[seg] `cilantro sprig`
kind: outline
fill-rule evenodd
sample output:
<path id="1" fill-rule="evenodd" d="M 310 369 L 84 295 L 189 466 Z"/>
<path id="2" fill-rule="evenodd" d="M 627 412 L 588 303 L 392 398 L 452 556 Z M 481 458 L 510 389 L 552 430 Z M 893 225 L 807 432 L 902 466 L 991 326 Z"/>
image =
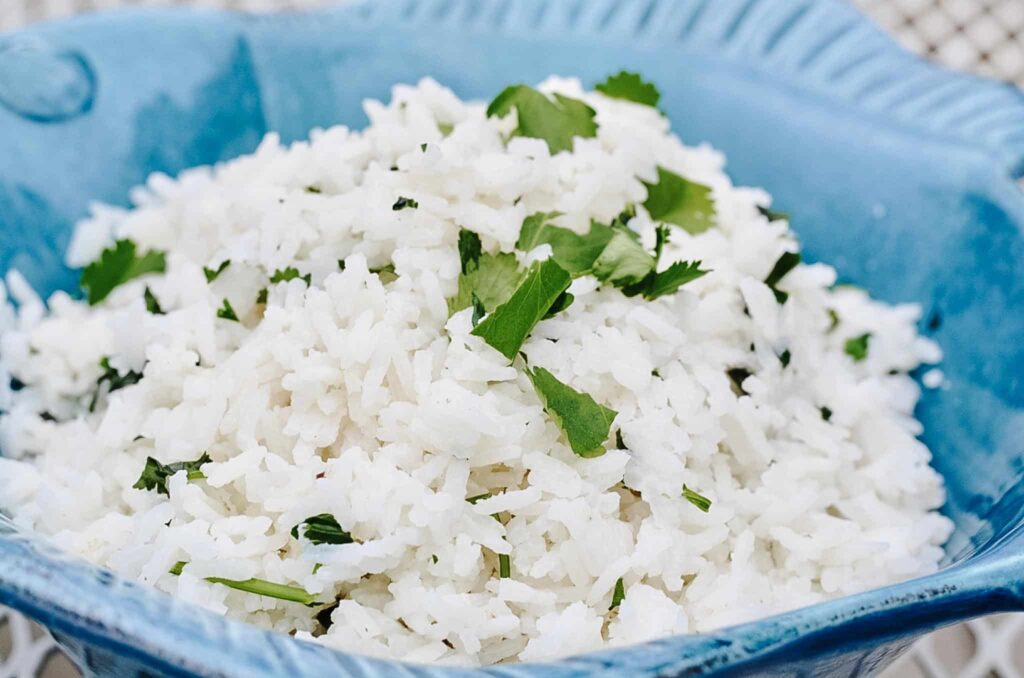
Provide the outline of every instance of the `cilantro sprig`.
<path id="1" fill-rule="evenodd" d="M 613 610 L 619 607 L 621 603 L 625 600 L 625 593 L 624 580 L 620 577 L 616 582 L 613 593 L 612 599 L 609 610 Z"/>
<path id="2" fill-rule="evenodd" d="M 692 234 L 701 233 L 716 225 L 716 213 L 710 187 L 691 181 L 661 166 L 657 168 L 658 180 L 655 184 L 644 183 L 649 193 L 644 205 L 653 220 L 667 222 L 680 227 Z"/>
<path id="3" fill-rule="evenodd" d="M 96 305 L 104 299 L 118 286 L 140 276 L 151 273 L 163 273 L 166 269 L 166 258 L 163 252 L 152 250 L 137 256 L 135 243 L 129 239 L 117 240 L 113 246 L 103 251 L 98 259 L 83 269 L 80 280 L 80 284 L 90 305 Z"/>
<path id="4" fill-rule="evenodd" d="M 612 424 L 618 413 L 614 410 L 599 404 L 588 394 L 576 390 L 560 381 L 549 371 L 540 366 L 526 371 L 546 411 L 563 431 L 574 453 L 580 457 L 591 458 L 604 455 L 604 443 L 608 440 Z"/>
<path id="5" fill-rule="evenodd" d="M 206 267 L 203 268 L 204 275 L 208 283 L 211 283 L 217 279 L 231 264 L 231 260 L 224 260 L 217 268 L 213 269 Z"/>
<path id="6" fill-rule="evenodd" d="M 154 491 L 169 496 L 167 482 L 170 477 L 181 471 L 186 471 L 188 481 L 200 480 L 206 477 L 201 470 L 202 466 L 213 461 L 206 452 L 198 459 L 193 461 L 179 462 L 164 465 L 152 457 L 147 457 L 146 463 L 138 481 L 132 487 L 136 489 Z"/>
<path id="7" fill-rule="evenodd" d="M 308 518 L 291 529 L 291 535 L 298 540 L 300 535 L 315 545 L 326 544 L 339 545 L 353 543 L 353 537 L 343 529 L 332 514 L 319 514 Z"/>
<path id="8" fill-rule="evenodd" d="M 99 399 L 102 388 L 105 382 L 107 385 L 107 392 L 108 394 L 128 386 L 138 383 L 143 377 L 142 373 L 130 370 L 123 374 L 119 373 L 117 369 L 111 366 L 109 361 L 109 357 L 103 357 L 100 361 L 100 366 L 103 371 L 97 380 L 96 387 L 89 405 L 89 412 L 94 412 Z"/>
<path id="9" fill-rule="evenodd" d="M 657 107 L 661 95 L 657 87 L 651 83 L 645 82 L 639 74 L 623 70 L 609 77 L 604 81 L 596 85 L 595 89 L 609 97 L 626 100 L 653 107 Z"/>
<path id="10" fill-rule="evenodd" d="M 513 108 L 517 111 L 518 124 L 512 135 L 536 138 L 544 140 L 552 154 L 572 150 L 574 137 L 592 138 L 596 136 L 598 126 L 595 120 L 596 112 L 584 102 L 556 93 L 550 97 L 526 85 L 519 84 L 507 87 L 488 105 L 487 117 L 505 117 Z"/>
<path id="11" fill-rule="evenodd" d="M 532 330 L 549 312 L 569 286 L 572 280 L 571 275 L 552 259 L 533 264 L 523 280 L 509 298 L 485 318 L 472 330 L 472 334 L 480 337 L 510 360 L 514 358 Z"/>

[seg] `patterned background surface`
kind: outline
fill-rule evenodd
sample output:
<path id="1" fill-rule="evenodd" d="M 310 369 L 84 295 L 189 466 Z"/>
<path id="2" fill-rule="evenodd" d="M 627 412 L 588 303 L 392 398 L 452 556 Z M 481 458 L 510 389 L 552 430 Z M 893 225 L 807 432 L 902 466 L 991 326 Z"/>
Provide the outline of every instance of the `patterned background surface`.
<path id="1" fill-rule="evenodd" d="M 1024 85 L 1024 0 L 851 0 L 899 39 L 907 48 L 951 66 Z M 1004 616 L 971 622 L 935 633 L 917 644 L 912 653 L 887 672 L 885 678 L 1024 678 L 1024 615 Z M 57 651 L 45 630 L 0 607 L 0 678 L 69 678 L 79 675 L 71 663 Z M 324 5 L 330 0 L 0 0 L 0 32 L 45 18 L 124 5 L 153 5 L 188 4 L 263 11 Z"/>

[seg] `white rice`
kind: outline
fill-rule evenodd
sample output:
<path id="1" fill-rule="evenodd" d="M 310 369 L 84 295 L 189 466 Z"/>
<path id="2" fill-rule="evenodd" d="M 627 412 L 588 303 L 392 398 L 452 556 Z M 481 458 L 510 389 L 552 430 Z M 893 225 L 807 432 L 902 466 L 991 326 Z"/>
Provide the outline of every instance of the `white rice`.
<path id="1" fill-rule="evenodd" d="M 371 125 L 362 133 L 336 126 L 286 148 L 270 134 L 254 155 L 171 179 L 157 174 L 133 193 L 134 210 L 101 207 L 77 228 L 67 261 L 83 266 L 119 237 L 167 253 L 167 274 L 132 280 L 94 308 L 58 292 L 44 305 L 16 272 L 7 278 L 2 321 L 0 508 L 73 553 L 210 610 L 345 650 L 417 661 L 472 665 L 544 659 L 673 634 L 701 632 L 933 572 L 952 527 L 938 512 L 945 494 L 912 414 L 920 389 L 906 371 L 941 358 L 937 345 L 915 334 L 918 307 L 882 305 L 855 288 L 833 287 L 837 274 L 824 264 L 800 265 L 780 283 L 790 300 L 781 306 L 763 281 L 782 252 L 798 249 L 787 224 L 760 216 L 768 194 L 730 184 L 721 155 L 707 147 L 685 148 L 654 109 L 583 91 L 577 81 L 551 78 L 540 88 L 583 99 L 597 111 L 598 135 L 553 158 L 543 140 L 505 137 L 516 121 L 487 118 L 482 103 L 464 103 L 433 81 L 395 87 L 392 104 L 365 103 Z M 524 348 L 531 361 L 615 411 L 625 447 L 591 459 L 575 456 L 539 401 L 527 377 L 471 332 L 470 308 L 449 318 L 445 299 L 455 293 L 460 266 L 456 242 L 461 226 L 479 233 L 486 251 L 513 251 L 524 217 L 543 210 L 563 212 L 557 223 L 581 232 L 643 201 L 658 164 L 712 188 L 720 224 L 696 237 L 676 228 L 665 258 L 702 261 L 713 272 L 652 303 L 580 277 L 569 310 L 538 325 Z M 325 634 L 309 608 L 207 582 L 209 576 L 290 583 L 337 605 Z M 166 463 L 194 460 L 205 452 L 213 459 L 198 482 L 179 472 L 169 480 L 169 495 L 134 489 L 148 455 Z M 288 534 L 305 517 L 330 512 L 358 543 L 315 546 Z M 105 355 L 117 369 L 143 372 L 140 382 L 102 398 L 94 414 L 86 411 Z M 271 286 L 265 312 L 254 302 L 270 273 L 289 265 L 313 277 Z M 846 340 L 871 332 L 869 355 L 858 363 L 844 352 Z M 649 245 L 655 227 L 641 206 L 631 224 Z M 705 514 L 680 495 L 684 483 L 713 501 Z M 751 370 L 740 395 L 726 373 L 739 364 Z M 385 286 L 370 270 L 393 262 L 399 278 Z M 152 315 L 142 301 L 147 284 L 168 314 Z M 227 297 L 242 323 L 215 317 Z M 617 610 L 608 610 L 619 577 L 627 595 Z M 510 555 L 511 578 L 498 578 L 498 554 Z M 211 285 L 201 269 L 233 262 Z M 398 195 L 417 199 L 418 209 L 392 210 Z M 11 374 L 27 386 L 15 392 L 6 385 Z M 179 577 L 168 572 L 180 560 L 189 563 Z M 437 123 L 455 124 L 446 138 Z"/>

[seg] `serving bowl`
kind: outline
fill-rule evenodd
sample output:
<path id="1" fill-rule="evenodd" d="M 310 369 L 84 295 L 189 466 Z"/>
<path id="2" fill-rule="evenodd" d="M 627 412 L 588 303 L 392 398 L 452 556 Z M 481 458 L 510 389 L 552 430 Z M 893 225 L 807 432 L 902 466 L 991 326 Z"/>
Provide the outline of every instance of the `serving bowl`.
<path id="1" fill-rule="evenodd" d="M 1024 221 L 1024 96 L 1012 87 L 943 71 L 908 55 L 841 0 L 367 0 L 317 12 L 264 16 L 191 10 L 138 10 L 79 17 L 0 36 L 0 270 L 18 268 L 41 292 L 75 288 L 78 275 L 61 264 L 71 227 L 94 199 L 123 205 L 130 189 L 155 170 L 170 173 L 250 152 L 268 130 L 295 141 L 317 126 L 366 124 L 359 104 L 365 97 L 388 98 L 390 85 L 430 75 L 465 97 L 490 98 L 506 83 L 539 81 L 551 73 L 581 77 L 587 85 L 620 68 L 635 69 L 662 86 L 664 110 L 686 143 L 709 142 L 726 152 L 736 183 L 765 186 L 788 213 L 810 259 L 833 263 L 843 277 L 887 301 L 917 301 L 925 310 L 920 329 L 943 346 L 946 386 L 925 392 L 917 413 L 949 490 L 945 511 L 957 524 L 938 574 L 708 634 L 670 638 L 551 663 L 470 670 L 415 666 L 345 654 L 218 617 L 58 552 L 39 537 L 20 532 L 0 516 L 0 601 L 44 623 L 89 673 L 105 676 L 517 676 L 867 675 L 890 663 L 920 634 L 969 617 L 1024 608 Z"/>

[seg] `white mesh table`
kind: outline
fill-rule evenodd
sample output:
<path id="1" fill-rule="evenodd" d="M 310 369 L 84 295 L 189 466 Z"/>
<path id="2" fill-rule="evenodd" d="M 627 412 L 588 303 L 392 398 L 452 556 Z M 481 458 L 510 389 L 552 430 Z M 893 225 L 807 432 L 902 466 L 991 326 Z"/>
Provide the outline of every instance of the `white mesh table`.
<path id="1" fill-rule="evenodd" d="M 907 48 L 956 68 L 1024 85 L 1024 0 L 851 0 L 899 39 Z M 979 620 L 940 631 L 920 641 L 909 655 L 886 673 L 885 678 L 1024 678 L 1024 615 L 1008 616 Z M 0 607 L 0 678 L 72 678 L 79 675 L 73 665 L 57 650 L 45 630 Z M 156 5 L 187 4 L 262 11 L 326 5 L 329 0 L 0 0 L 0 32 L 41 19 L 126 5 Z"/>

